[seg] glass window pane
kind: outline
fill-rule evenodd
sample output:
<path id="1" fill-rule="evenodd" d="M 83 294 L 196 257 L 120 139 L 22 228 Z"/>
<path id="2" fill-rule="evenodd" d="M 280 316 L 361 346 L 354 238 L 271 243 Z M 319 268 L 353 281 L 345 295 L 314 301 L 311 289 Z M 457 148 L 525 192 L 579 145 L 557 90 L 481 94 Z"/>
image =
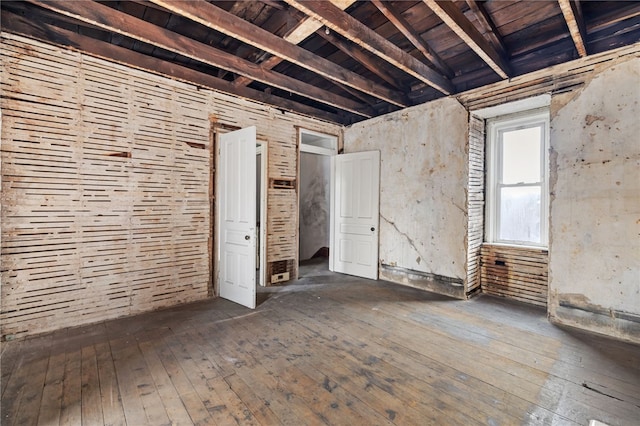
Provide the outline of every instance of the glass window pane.
<path id="1" fill-rule="evenodd" d="M 502 131 L 502 171 L 501 182 L 505 184 L 531 183 L 541 182 L 541 151 L 540 147 L 542 126 L 536 126 L 523 129 Z"/>
<path id="2" fill-rule="evenodd" d="M 498 238 L 503 241 L 510 241 L 529 242 L 539 244 L 541 241 L 541 188 L 537 186 L 535 187 L 512 187 L 500 188 L 500 215 L 498 229 Z"/>

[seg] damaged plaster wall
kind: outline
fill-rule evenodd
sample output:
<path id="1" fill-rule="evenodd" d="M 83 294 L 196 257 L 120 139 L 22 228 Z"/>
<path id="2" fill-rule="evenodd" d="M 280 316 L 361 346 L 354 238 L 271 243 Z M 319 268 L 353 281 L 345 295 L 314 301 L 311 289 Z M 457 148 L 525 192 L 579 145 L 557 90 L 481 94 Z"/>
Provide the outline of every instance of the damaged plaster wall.
<path id="1" fill-rule="evenodd" d="M 302 152 L 300 159 L 300 244 L 299 260 L 309 259 L 319 250 L 329 246 L 329 241 L 330 171 L 330 157 Z"/>
<path id="2" fill-rule="evenodd" d="M 607 64 L 607 68 L 597 73 L 581 90 L 553 97 L 551 107 L 550 234 L 549 291 L 549 314 L 553 321 L 640 342 L 640 120 L 640 59 L 636 58 L 622 62 Z"/>
<path id="3" fill-rule="evenodd" d="M 376 150 L 381 151 L 380 204 L 380 278 L 463 298 L 466 275 L 467 196 L 468 138 L 468 112 L 454 97 L 435 101 L 358 123 L 345 130 L 345 152 Z"/>

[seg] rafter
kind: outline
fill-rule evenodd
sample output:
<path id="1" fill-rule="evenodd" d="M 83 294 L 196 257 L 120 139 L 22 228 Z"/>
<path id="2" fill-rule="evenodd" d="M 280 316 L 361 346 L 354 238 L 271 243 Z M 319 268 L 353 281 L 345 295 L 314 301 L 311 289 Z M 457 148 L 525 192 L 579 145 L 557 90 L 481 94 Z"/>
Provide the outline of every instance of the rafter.
<path id="1" fill-rule="evenodd" d="M 503 78 L 508 78 L 511 72 L 508 64 L 505 58 L 501 56 L 498 52 L 483 36 L 460 10 L 456 4 L 450 1 L 434 0 L 423 0 L 426 5 L 453 31 L 486 63 L 499 75 Z"/>
<path id="2" fill-rule="evenodd" d="M 322 23 L 308 17 L 303 17 L 296 27 L 283 37 L 286 41 L 295 44 L 299 44 L 308 37 L 322 27 Z M 261 64 L 265 68 L 271 69 L 273 68 L 283 61 L 283 59 L 276 56 L 277 57 L 271 57 Z M 354 0 L 330 0 L 334 5 L 342 10 L 346 9 L 356 1 Z M 253 80 L 241 76 L 234 80 L 234 84 L 239 85 L 237 86 L 250 84 Z"/>
<path id="3" fill-rule="evenodd" d="M 586 42 L 586 32 L 581 7 L 579 1 L 565 0 L 558 0 L 558 2 L 560 7 L 579 56 L 583 57 L 587 55 Z"/>
<path id="4" fill-rule="evenodd" d="M 166 29 L 159 27 L 96 2 L 90 1 L 51 1 L 27 0 L 31 3 L 100 28 L 132 38 L 179 54 L 200 62 L 237 73 L 272 86 L 309 98 L 328 105 L 367 117 L 372 115 L 372 111 L 363 110 L 363 105 L 352 100 L 332 93 L 312 85 L 278 73 L 265 69 L 253 63 L 237 57 Z"/>
<path id="5" fill-rule="evenodd" d="M 33 16 L 25 17 L 3 10 L 1 17 L 1 23 L 3 30 L 73 49 L 114 62 L 152 73 L 166 76 L 177 80 L 204 87 L 246 99 L 255 100 L 281 109 L 315 117 L 332 122 L 344 123 L 344 118 L 340 115 L 287 99 L 246 87 L 238 88 L 229 82 L 195 70 L 146 55 L 109 43 L 101 41 L 39 21 L 35 22 Z"/>
<path id="6" fill-rule="evenodd" d="M 449 80 L 399 48 L 353 17 L 328 2 L 316 1 L 283 0 L 287 3 L 342 35 L 346 38 L 366 49 L 407 73 L 446 94 L 450 94 L 454 91 L 453 86 Z"/>
<path id="7" fill-rule="evenodd" d="M 501 35 L 486 9 L 483 3 L 476 0 L 466 0 L 467 4 L 488 37 L 500 55 L 505 58 L 508 57 L 507 50 Z"/>
<path id="8" fill-rule="evenodd" d="M 381 67 L 379 62 L 373 60 L 362 50 L 357 48 L 341 39 L 332 32 L 327 33 L 327 32 L 320 29 L 315 32 L 317 34 L 333 45 L 345 54 L 351 57 L 363 66 L 392 86 L 401 89 L 397 78 L 387 71 L 386 67 Z"/>
<path id="9" fill-rule="evenodd" d="M 394 9 L 387 3 L 380 0 L 370 0 L 378 9 L 422 54 L 436 69 L 449 78 L 453 77 L 454 73 L 451 69 L 416 31 L 412 27 L 401 14 Z"/>
<path id="10" fill-rule="evenodd" d="M 163 0 L 150 0 L 153 2 L 179 15 L 196 22 L 284 59 L 301 67 L 307 69 L 333 81 L 360 91 L 379 99 L 403 107 L 409 105 L 402 93 L 394 91 L 373 82 L 328 60 L 314 54 L 224 10 L 204 0 L 194 0 L 186 2 L 179 2 Z"/>

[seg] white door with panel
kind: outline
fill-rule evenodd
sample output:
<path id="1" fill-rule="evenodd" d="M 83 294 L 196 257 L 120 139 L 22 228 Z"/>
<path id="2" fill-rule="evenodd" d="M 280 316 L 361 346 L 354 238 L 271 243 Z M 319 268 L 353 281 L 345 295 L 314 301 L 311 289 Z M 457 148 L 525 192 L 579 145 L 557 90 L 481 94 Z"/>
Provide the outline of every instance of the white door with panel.
<path id="1" fill-rule="evenodd" d="M 220 296 L 254 310 L 256 303 L 256 159 L 256 127 L 247 128 L 221 135 L 219 139 L 220 153 L 219 157 L 218 184 L 218 239 L 219 243 L 218 258 L 218 279 Z"/>
<path id="2" fill-rule="evenodd" d="M 332 215 L 331 264 L 329 269 L 338 272 L 373 279 L 378 279 L 379 199 L 380 151 L 366 152 L 344 154 L 332 157 L 333 176 Z"/>

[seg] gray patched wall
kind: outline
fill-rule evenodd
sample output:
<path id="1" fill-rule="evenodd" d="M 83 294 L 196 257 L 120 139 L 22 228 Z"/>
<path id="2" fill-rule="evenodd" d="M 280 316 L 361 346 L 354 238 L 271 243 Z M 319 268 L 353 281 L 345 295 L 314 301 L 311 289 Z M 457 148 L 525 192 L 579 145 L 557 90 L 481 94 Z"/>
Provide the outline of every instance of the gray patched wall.
<path id="1" fill-rule="evenodd" d="M 299 260 L 310 259 L 317 251 L 330 245 L 329 231 L 330 185 L 330 157 L 302 152 L 300 159 L 300 220 L 299 224 L 300 230 L 300 245 Z"/>
<path id="2" fill-rule="evenodd" d="M 640 117 L 640 58 L 609 64 L 603 71 L 594 73 L 594 77 L 580 90 L 553 97 L 551 108 L 551 140 L 550 213 L 549 312 L 552 320 L 640 342 Z"/>
<path id="3" fill-rule="evenodd" d="M 344 135 L 345 152 L 376 150 L 381 152 L 380 219 L 380 268 L 381 278 L 464 298 L 463 284 L 466 277 L 466 238 L 467 232 L 466 199 L 468 156 L 468 113 L 458 101 L 452 98 L 445 98 L 356 124 L 346 129 Z"/>

